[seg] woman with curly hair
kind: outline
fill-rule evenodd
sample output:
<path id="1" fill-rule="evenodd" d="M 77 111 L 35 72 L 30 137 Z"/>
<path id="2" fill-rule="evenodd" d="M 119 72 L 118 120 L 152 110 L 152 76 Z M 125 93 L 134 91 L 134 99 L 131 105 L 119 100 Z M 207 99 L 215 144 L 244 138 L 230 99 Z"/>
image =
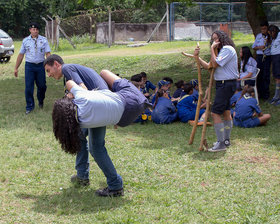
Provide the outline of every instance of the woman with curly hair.
<path id="1" fill-rule="evenodd" d="M 226 147 L 230 146 L 230 135 L 232 127 L 232 119 L 230 111 L 230 100 L 234 93 L 236 89 L 236 81 L 239 75 L 238 68 L 238 61 L 234 43 L 225 32 L 221 31 L 216 31 L 211 35 L 210 46 L 211 58 L 209 63 L 200 58 L 199 59 L 200 63 L 204 68 L 208 69 L 211 63 L 215 70 L 214 74 L 214 78 L 216 82 L 216 94 L 212 108 L 212 116 L 214 123 L 214 127 L 217 137 L 217 141 L 212 148 L 208 149 L 209 152 L 225 151 Z M 197 56 L 199 55 L 199 46 L 195 50 L 194 55 Z M 214 52 L 217 51 L 218 55 Z"/>
<path id="2" fill-rule="evenodd" d="M 77 149 L 79 149 L 79 137 L 81 134 L 80 128 L 94 128 L 117 124 L 123 128 L 133 122 L 146 108 L 149 104 L 148 101 L 142 93 L 132 84 L 127 79 L 122 79 L 111 72 L 107 70 L 103 70 L 100 75 L 106 82 L 112 91 L 106 89 L 100 90 L 94 90 L 88 91 L 76 84 L 74 81 L 70 80 L 66 82 L 66 87 L 69 93 L 66 97 L 57 100 L 54 105 L 52 114 L 53 122 L 53 131 L 55 136 L 59 141 L 64 151 L 73 154 L 77 153 Z"/>

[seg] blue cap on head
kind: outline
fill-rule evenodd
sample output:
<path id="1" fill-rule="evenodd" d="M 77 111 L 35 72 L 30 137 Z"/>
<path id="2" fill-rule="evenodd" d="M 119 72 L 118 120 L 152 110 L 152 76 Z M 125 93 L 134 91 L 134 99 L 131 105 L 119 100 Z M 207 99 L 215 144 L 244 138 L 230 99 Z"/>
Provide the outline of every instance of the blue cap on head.
<path id="1" fill-rule="evenodd" d="M 164 80 L 160 80 L 158 83 L 159 90 L 163 85 L 171 84 L 169 83 L 171 82 Z"/>
<path id="2" fill-rule="evenodd" d="M 191 85 L 192 83 L 193 87 L 196 87 L 198 84 L 198 80 L 196 79 L 192 79 L 190 82 Z"/>

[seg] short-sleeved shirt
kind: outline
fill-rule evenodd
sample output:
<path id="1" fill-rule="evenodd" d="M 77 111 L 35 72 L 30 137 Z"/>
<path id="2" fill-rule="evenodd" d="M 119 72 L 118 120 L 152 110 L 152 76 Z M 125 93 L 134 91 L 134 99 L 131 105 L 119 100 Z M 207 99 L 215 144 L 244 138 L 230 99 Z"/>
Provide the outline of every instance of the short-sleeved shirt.
<path id="1" fill-rule="evenodd" d="M 148 80 L 147 80 L 145 84 L 145 86 L 142 92 L 145 93 L 149 93 L 149 91 L 150 89 L 155 90 L 156 88 L 156 87 L 153 83 Z"/>
<path id="2" fill-rule="evenodd" d="M 271 55 L 275 55 L 280 54 L 280 32 L 279 32 L 276 38 L 277 39 L 272 40 L 271 47 Z"/>
<path id="3" fill-rule="evenodd" d="M 44 36 L 38 35 L 38 37 L 36 39 L 31 37 L 31 35 L 27 36 L 29 37 L 24 38 L 22 43 L 21 48 L 19 53 L 21 54 L 25 54 L 25 58 L 26 62 L 32 63 L 36 63 L 37 64 L 43 62 L 45 58 L 45 53 L 51 52 L 48 42 L 47 38 L 43 37 Z"/>
<path id="4" fill-rule="evenodd" d="M 250 73 L 252 73 L 252 77 L 254 77 L 256 75 L 257 71 L 257 63 L 255 59 L 251 57 L 250 57 L 244 69 L 245 70 L 244 73 L 242 69 L 243 67 L 243 63 L 245 62 L 241 61 L 240 66 L 240 78 L 242 78 L 249 74 Z"/>
<path id="5" fill-rule="evenodd" d="M 75 64 L 63 64 L 62 67 L 62 73 L 67 81 L 69 80 L 73 80 L 76 84 L 80 85 L 82 82 L 86 86 L 88 90 L 98 89 L 99 90 L 104 89 L 108 89 L 108 85 L 107 84 L 104 80 L 97 72 L 90 68 L 81 65 Z"/>
<path id="6" fill-rule="evenodd" d="M 238 62 L 237 55 L 235 50 L 232 46 L 228 45 L 226 45 L 221 49 L 216 59 L 217 64 L 219 65 L 215 70 L 214 77 L 216 81 L 226 80 L 230 80 L 237 79 L 239 75 L 238 68 Z"/>
<path id="7" fill-rule="evenodd" d="M 82 128 L 92 128 L 101 127 L 109 125 L 113 125 L 117 124 L 120 120 L 124 111 L 125 106 L 121 98 L 118 94 L 106 89 L 100 90 L 94 90 L 88 91 L 79 86 L 73 86 L 70 92 L 75 96 L 73 102 L 77 107 L 78 119 Z"/>
<path id="8" fill-rule="evenodd" d="M 266 55 L 270 55 L 270 47 L 267 47 L 268 45 L 267 40 L 268 36 L 266 36 L 261 33 L 257 34 L 254 44 L 253 43 L 252 48 L 258 47 L 261 46 L 266 46 L 267 48 L 263 51 L 264 50 L 258 49 L 256 52 L 256 54 L 261 55 L 263 55 L 263 53 Z"/>

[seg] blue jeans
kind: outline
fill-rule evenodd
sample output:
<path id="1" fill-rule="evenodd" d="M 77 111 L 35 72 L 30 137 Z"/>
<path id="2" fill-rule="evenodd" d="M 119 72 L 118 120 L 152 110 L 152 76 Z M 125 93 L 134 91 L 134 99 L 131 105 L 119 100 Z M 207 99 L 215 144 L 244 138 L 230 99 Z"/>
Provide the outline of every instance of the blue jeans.
<path id="1" fill-rule="evenodd" d="M 43 66 L 43 62 L 38 64 L 37 64 L 26 62 L 25 67 L 25 90 L 26 106 L 26 110 L 33 110 L 35 106 L 33 94 L 34 92 L 34 82 L 36 83 L 37 89 L 37 97 L 39 104 L 43 104 L 43 103 L 45 96 L 46 88 L 47 90 L 46 81 L 45 70 Z"/>
<path id="2" fill-rule="evenodd" d="M 107 179 L 107 183 L 110 190 L 117 190 L 122 188 L 123 184 L 121 176 L 117 174 L 117 172 L 107 152 L 105 145 L 105 141 L 106 127 L 101 127 L 97 128 L 82 129 L 84 136 L 81 140 L 81 149 L 78 153 L 76 159 L 76 168 L 78 177 L 82 179 L 89 179 L 89 155 L 88 151 L 90 152 L 99 167 L 103 172 Z M 87 134 L 89 138 L 89 151 L 88 146 L 86 138 Z"/>

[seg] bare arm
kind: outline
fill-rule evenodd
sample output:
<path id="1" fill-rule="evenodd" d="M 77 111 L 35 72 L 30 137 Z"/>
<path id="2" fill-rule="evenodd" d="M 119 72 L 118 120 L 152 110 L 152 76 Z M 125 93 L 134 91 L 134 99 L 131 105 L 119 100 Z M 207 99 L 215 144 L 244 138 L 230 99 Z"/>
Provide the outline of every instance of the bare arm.
<path id="1" fill-rule="evenodd" d="M 46 52 L 45 54 L 46 58 L 50 56 L 52 54 L 50 52 Z"/>
<path id="2" fill-rule="evenodd" d="M 203 68 L 208 69 L 210 64 L 211 63 L 208 63 L 199 57 L 198 57 L 199 59 L 199 61 Z M 197 46 L 194 52 L 194 56 L 196 57 L 197 56 L 199 56 L 200 48 L 198 47 Z"/>
<path id="3" fill-rule="evenodd" d="M 15 77 L 18 77 L 18 69 L 21 64 L 24 57 L 24 54 L 19 54 L 17 58 L 14 72 Z"/>
<path id="4" fill-rule="evenodd" d="M 219 66 L 217 62 L 216 61 L 217 56 L 216 55 L 215 50 L 218 46 L 220 43 L 221 42 L 217 42 L 215 40 L 211 46 L 211 57 L 210 61 L 213 67 L 213 68 L 217 68 Z"/>

